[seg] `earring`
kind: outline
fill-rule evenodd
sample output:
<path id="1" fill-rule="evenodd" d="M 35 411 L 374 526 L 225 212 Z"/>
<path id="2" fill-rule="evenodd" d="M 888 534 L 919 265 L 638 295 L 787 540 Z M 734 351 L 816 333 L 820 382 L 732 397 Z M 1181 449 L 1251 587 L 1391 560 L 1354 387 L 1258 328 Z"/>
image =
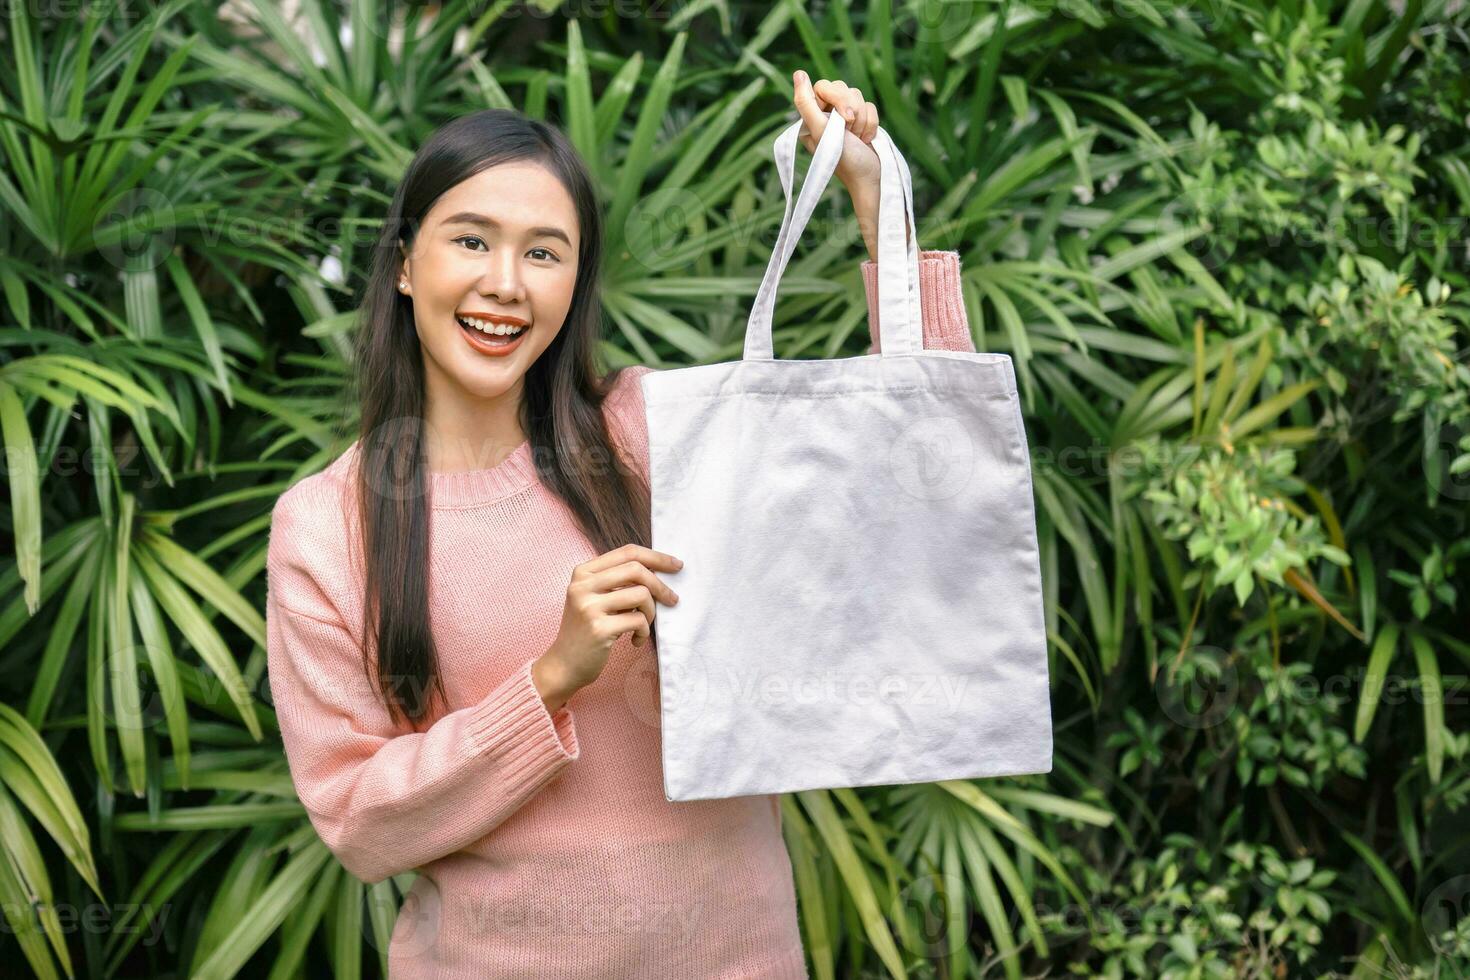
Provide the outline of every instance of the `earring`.
<path id="1" fill-rule="evenodd" d="M 406 290 L 408 285 L 407 280 L 402 278 L 401 278 L 399 282 L 399 286 L 400 290 Z"/>

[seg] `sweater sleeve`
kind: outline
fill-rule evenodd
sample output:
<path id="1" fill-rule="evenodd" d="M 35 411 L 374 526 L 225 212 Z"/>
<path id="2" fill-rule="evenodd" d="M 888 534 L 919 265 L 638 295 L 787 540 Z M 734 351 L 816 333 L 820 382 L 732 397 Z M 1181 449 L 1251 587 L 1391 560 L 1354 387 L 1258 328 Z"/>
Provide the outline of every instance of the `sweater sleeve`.
<path id="1" fill-rule="evenodd" d="M 961 288 L 961 265 L 958 251 L 921 250 L 919 254 L 920 294 L 924 348 L 972 352 L 976 350 L 970 331 Z M 871 342 L 869 354 L 881 352 L 877 284 L 877 262 L 863 259 L 861 267 L 868 306 L 868 320 Z"/>
<path id="2" fill-rule="evenodd" d="M 453 853 L 487 835 L 580 755 L 571 709 L 549 713 L 531 679 L 529 662 L 472 705 L 443 715 L 421 732 L 392 720 L 365 670 L 361 645 L 322 600 L 326 593 L 312 576 L 310 555 L 322 553 L 296 534 L 310 518 L 287 494 L 276 504 L 268 560 L 267 634 L 268 676 L 293 784 L 318 835 L 351 874 L 371 884 Z"/>

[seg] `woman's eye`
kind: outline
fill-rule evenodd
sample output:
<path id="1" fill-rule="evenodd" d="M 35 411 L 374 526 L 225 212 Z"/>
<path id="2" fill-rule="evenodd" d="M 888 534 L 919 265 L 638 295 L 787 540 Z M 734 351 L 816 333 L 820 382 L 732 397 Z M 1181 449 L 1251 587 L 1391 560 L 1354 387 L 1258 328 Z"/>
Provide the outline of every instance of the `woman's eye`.
<path id="1" fill-rule="evenodd" d="M 536 247 L 531 250 L 531 254 L 541 253 L 545 258 L 555 260 L 556 258 L 555 254 L 543 247 Z M 484 245 L 484 241 L 478 236 L 463 236 L 454 240 L 457 243 L 464 243 L 475 242 Z"/>

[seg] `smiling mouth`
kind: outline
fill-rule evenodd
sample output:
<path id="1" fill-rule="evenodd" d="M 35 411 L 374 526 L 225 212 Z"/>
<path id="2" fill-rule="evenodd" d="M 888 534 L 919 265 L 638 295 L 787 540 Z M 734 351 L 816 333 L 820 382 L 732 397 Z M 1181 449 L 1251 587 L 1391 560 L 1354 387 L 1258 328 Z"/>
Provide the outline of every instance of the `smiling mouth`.
<path id="1" fill-rule="evenodd" d="M 463 331 L 467 333 L 474 342 L 491 347 L 510 347 L 531 328 L 520 326 L 480 320 L 469 321 L 456 315 L 455 319 Z"/>

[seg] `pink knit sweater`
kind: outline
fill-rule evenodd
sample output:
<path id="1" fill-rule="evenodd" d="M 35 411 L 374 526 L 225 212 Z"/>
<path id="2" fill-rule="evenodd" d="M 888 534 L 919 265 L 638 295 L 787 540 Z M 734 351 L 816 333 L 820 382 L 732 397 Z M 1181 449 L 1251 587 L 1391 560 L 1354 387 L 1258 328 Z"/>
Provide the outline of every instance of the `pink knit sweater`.
<path id="1" fill-rule="evenodd" d="M 349 474 L 357 442 L 321 472 L 297 482 L 275 504 L 268 553 L 268 676 L 293 782 L 315 830 L 348 871 L 368 884 L 416 870 L 387 950 L 391 978 L 772 978 L 806 977 L 791 866 L 783 841 L 778 796 L 672 803 L 663 792 L 655 650 L 618 639 L 599 678 L 551 715 L 531 682 L 530 665 L 556 638 L 571 570 L 597 554 L 564 505 L 537 481 L 529 440 L 491 469 L 430 474 L 430 610 L 449 709 L 416 728 L 393 725 L 361 663 L 362 574 Z M 973 351 L 954 252 L 924 251 L 920 256 L 925 347 Z M 604 405 L 615 440 L 646 480 L 649 448 L 638 377 L 649 367 L 625 369 Z M 875 263 L 862 262 L 873 351 L 877 348 Z"/>

